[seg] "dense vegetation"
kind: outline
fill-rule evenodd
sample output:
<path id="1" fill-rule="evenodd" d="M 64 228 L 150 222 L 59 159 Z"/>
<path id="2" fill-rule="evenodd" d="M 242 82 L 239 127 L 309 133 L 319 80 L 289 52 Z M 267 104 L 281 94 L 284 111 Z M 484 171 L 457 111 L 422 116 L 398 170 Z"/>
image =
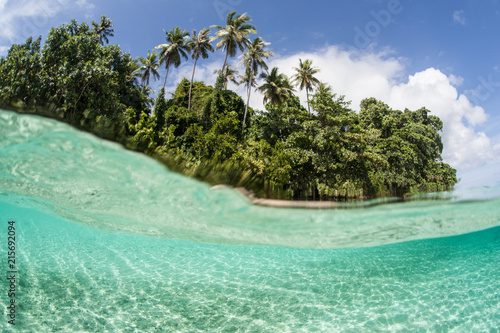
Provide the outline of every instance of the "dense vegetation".
<path id="1" fill-rule="evenodd" d="M 247 187 L 260 197 L 294 199 L 333 199 L 399 195 L 418 192 L 447 190 L 457 182 L 454 169 L 441 161 L 442 143 L 440 135 L 443 125 L 440 119 L 424 108 L 414 111 L 393 110 L 384 103 L 373 98 L 362 100 L 360 113 L 354 112 L 343 96 L 338 96 L 325 84 L 318 81 L 314 75 L 319 71 L 310 60 L 301 60 L 292 79 L 279 72 L 278 68 L 268 69 L 265 60 L 274 54 L 266 49 L 269 44 L 258 37 L 251 41 L 248 37 L 256 32 L 247 15 L 228 14 L 226 26 L 213 26 L 218 31 L 211 38 L 209 28 L 190 34 L 178 27 L 166 32 L 166 43 L 157 46 L 159 53 L 149 51 L 146 57 L 133 59 L 116 45 L 104 45 L 113 34 L 111 21 L 104 16 L 99 23 L 92 22 L 92 26 L 74 21 L 51 30 L 42 48 L 40 39 L 28 39 L 23 45 L 13 45 L 6 56 L 0 59 L 0 106 L 53 117 L 152 156 L 173 169 L 214 184 L 220 183 Z M 153 104 L 149 79 L 159 79 L 159 66 L 164 65 L 167 71 L 163 84 L 165 88 L 168 72 L 190 56 L 193 60 L 192 80 L 183 79 L 168 100 L 162 87 Z M 208 57 L 213 50 L 212 41 L 218 41 L 214 48 L 225 52 L 225 59 L 214 87 L 193 80 L 198 59 Z M 253 110 L 247 104 L 254 87 L 263 93 L 266 111 Z M 244 99 L 226 88 L 228 80 L 245 85 L 247 95 Z M 244 67 L 244 75 L 239 76 L 228 60 L 237 54 L 242 51 L 240 64 Z M 308 94 L 307 108 L 301 105 L 294 93 L 294 84 Z M 257 87 L 259 76 L 262 84 Z"/>

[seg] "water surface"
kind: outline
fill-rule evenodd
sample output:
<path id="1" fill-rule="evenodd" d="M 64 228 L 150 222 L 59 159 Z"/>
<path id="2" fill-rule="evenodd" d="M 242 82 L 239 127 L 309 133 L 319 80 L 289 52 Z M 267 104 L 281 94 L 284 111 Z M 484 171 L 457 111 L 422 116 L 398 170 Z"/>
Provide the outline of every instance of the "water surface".
<path id="1" fill-rule="evenodd" d="M 379 205 L 363 208 L 327 210 L 281 209 L 253 206 L 243 197 L 230 189 L 212 189 L 207 185 L 171 172 L 155 161 L 52 120 L 0 111 L 0 246 L 2 269 L 6 272 L 7 221 L 16 220 L 18 280 L 16 332 L 299 332 L 418 331 L 495 332 L 500 322 L 500 197 L 498 188 L 486 188 L 447 194 L 448 200 L 427 200 Z M 1 279 L 2 309 L 7 312 L 7 280 Z M 4 315 L 0 323 L 2 331 L 14 331 Z"/>

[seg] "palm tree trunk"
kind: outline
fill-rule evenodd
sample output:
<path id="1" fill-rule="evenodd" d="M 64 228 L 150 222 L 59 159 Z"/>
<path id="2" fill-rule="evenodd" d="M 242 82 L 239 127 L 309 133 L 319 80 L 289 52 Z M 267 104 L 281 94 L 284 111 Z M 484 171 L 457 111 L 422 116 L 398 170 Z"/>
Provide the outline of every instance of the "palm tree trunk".
<path id="1" fill-rule="evenodd" d="M 229 52 L 229 50 L 228 48 L 226 54 L 222 69 L 222 73 L 225 75 L 224 71 L 226 64 Z"/>
<path id="2" fill-rule="evenodd" d="M 193 68 L 191 80 L 190 85 L 188 100 L 188 112 L 192 111 L 191 110 L 191 99 L 192 89 L 194 77 L 196 65 L 198 58 L 195 58 L 195 60 Z"/>
<path id="3" fill-rule="evenodd" d="M 307 103 L 308 107 L 308 111 L 309 115 L 311 114 L 310 109 L 309 100 L 309 96 L 307 88 L 306 89 Z"/>
<path id="4" fill-rule="evenodd" d="M 166 66 L 167 71 L 165 77 L 163 85 L 163 89 L 165 88 L 166 82 L 168 75 L 169 70 L 169 66 Z"/>
<path id="5" fill-rule="evenodd" d="M 249 83 L 247 90 L 247 101 L 244 116 L 243 124 L 242 128 L 242 132 L 244 131 L 246 120 L 247 113 L 249 104 L 249 100 L 251 91 L 251 86 Z"/>

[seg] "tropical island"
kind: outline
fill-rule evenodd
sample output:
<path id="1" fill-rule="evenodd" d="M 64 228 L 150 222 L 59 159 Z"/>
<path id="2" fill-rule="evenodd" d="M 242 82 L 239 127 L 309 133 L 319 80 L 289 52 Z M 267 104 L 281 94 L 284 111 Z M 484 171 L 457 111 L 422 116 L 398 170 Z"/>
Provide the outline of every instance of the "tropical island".
<path id="1" fill-rule="evenodd" d="M 28 38 L 24 44 L 11 46 L 6 57 L 0 58 L 0 107 L 54 118 L 157 159 L 171 169 L 212 184 L 223 184 L 245 188 L 261 198 L 283 199 L 338 200 L 392 196 L 404 196 L 409 194 L 450 190 L 457 183 L 456 170 L 442 161 L 441 120 L 424 107 L 418 110 L 394 110 L 376 98 L 366 98 L 361 102 L 359 114 L 352 110 L 349 101 L 333 92 L 332 88 L 315 77 L 319 70 L 307 59 L 297 59 L 296 74 L 289 78 L 276 68 L 269 69 L 265 61 L 274 55 L 261 37 L 249 38 L 257 32 L 248 15 L 232 12 L 227 15 L 226 26 L 213 26 L 214 36 L 208 28 L 190 33 L 178 27 L 165 32 L 165 43 L 158 45 L 144 57 L 134 59 L 115 45 L 107 45 L 114 32 L 111 20 L 103 15 L 100 22 L 82 23 L 72 22 L 51 29 L 42 47 L 40 38 Z M 222 50 L 226 55 L 214 86 L 194 80 L 198 60 L 208 58 L 211 52 Z M 179 82 L 176 89 L 167 98 L 165 88 L 169 72 L 190 58 L 193 62 L 192 77 Z M 264 96 L 265 110 L 255 110 L 249 106 L 250 95 L 255 88 Z M 151 79 L 160 79 L 159 70 L 162 65 L 166 70 L 163 86 L 155 97 L 150 85 Z M 227 88 L 228 81 L 244 85 L 247 94 L 243 98 Z M 294 94 L 297 89 L 307 91 L 307 104 L 303 106 Z M 229 62 L 238 55 L 242 75 Z"/>

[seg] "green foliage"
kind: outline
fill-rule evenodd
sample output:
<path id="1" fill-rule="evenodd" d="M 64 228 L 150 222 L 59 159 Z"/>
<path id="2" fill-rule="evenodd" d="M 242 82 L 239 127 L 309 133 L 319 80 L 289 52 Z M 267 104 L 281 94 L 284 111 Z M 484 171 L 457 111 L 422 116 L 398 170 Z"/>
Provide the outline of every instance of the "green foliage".
<path id="1" fill-rule="evenodd" d="M 212 38 L 212 41 L 219 40 L 219 41 L 216 45 L 216 50 L 221 49 L 227 51 L 222 69 L 223 74 L 224 72 L 228 56 L 234 57 L 238 49 L 243 52 L 245 48 L 251 44 L 248 38 L 249 35 L 257 32 L 254 26 L 248 23 L 252 19 L 245 13 L 235 17 L 237 11 L 233 11 L 228 14 L 226 20 L 226 26 L 220 26 L 218 25 L 210 26 L 217 29 L 216 35 Z"/>
<path id="2" fill-rule="evenodd" d="M 208 29 L 203 29 L 198 34 L 194 28 L 192 34 L 186 45 L 189 50 L 191 50 L 191 55 L 194 60 L 194 62 L 192 74 L 190 84 L 188 100 L 188 111 L 191 111 L 191 102 L 192 90 L 196 64 L 200 56 L 204 59 L 208 58 L 209 55 L 208 52 L 213 52 L 214 50 L 212 45 L 211 45 L 209 36 L 210 30 Z"/>
<path id="3" fill-rule="evenodd" d="M 117 141 L 129 148 L 151 155 L 172 169 L 213 184 L 225 184 L 244 187 L 261 197 L 291 199 L 329 199 L 346 200 L 353 198 L 395 195 L 403 196 L 411 193 L 448 190 L 457 182 L 455 170 L 441 160 L 443 145 L 440 134 L 443 122 L 424 107 L 418 110 L 393 110 L 387 105 L 373 98 L 362 100 L 359 114 L 350 109 L 350 102 L 332 92 L 331 87 L 317 81 L 313 76 L 317 71 L 309 61 L 302 62 L 295 79 L 306 90 L 312 113 L 302 106 L 298 97 L 294 95 L 288 78 L 275 68 L 261 75 L 265 82 L 259 88 L 267 103 L 265 111 L 248 109 L 241 97 L 226 88 L 229 66 L 219 73 L 214 87 L 193 81 L 194 69 L 190 81 L 183 79 L 168 100 L 162 87 L 150 111 L 150 89 L 146 84 L 150 75 L 157 77 L 158 64 L 154 53 L 141 60 L 142 67 L 116 45 L 103 46 L 106 29 L 99 35 L 97 23 L 92 30 L 87 24 L 73 22 L 52 29 L 43 47 L 40 39 L 29 38 L 23 45 L 13 45 L 6 58 L 0 58 L 0 106 L 19 106 L 21 111 L 38 113 L 60 119 L 105 138 Z M 268 44 L 257 38 L 252 45 L 242 39 L 241 47 L 251 46 L 243 58 L 247 71 L 243 81 L 247 86 L 247 102 L 259 68 L 267 68 L 262 58 L 271 55 L 262 49 Z M 161 44 L 160 63 L 176 66 L 189 49 L 194 49 L 198 43 L 184 44 L 185 31 L 175 28 L 167 34 L 167 44 Z M 219 46 L 229 54 L 239 48 L 221 26 Z M 253 31 L 245 15 L 235 17 L 233 12 L 228 18 L 228 23 L 239 25 L 247 34 Z M 207 44 L 208 28 L 199 33 L 190 38 L 200 38 Z M 200 51 L 193 59 L 208 55 Z M 316 84 L 317 90 L 309 97 L 309 92 Z M 140 72 L 142 85 L 135 79 Z M 111 21 L 104 21 L 110 30 Z M 206 51 L 212 50 L 205 44 Z"/>
<path id="4" fill-rule="evenodd" d="M 264 103 L 270 103 L 276 105 L 281 106 L 289 99 L 293 96 L 293 88 L 292 88 L 288 78 L 285 74 L 281 74 L 278 72 L 278 68 L 274 67 L 269 74 L 267 73 L 262 73 L 261 78 L 265 81 L 257 90 L 264 94 Z"/>
<path id="5" fill-rule="evenodd" d="M 164 88 L 161 88 L 161 89 L 157 96 L 154 106 L 153 110 L 153 114 L 156 119 L 155 126 L 155 130 L 159 132 L 161 132 L 164 128 L 166 123 L 165 122 L 165 115 L 167 107 L 166 100 L 165 102 L 165 97 Z"/>
<path id="6" fill-rule="evenodd" d="M 41 75 L 42 68 L 40 48 L 41 37 L 35 40 L 30 37 L 23 45 L 13 45 L 8 52 L 7 58 L 0 58 L 0 104 L 5 106 L 18 101 L 26 105 L 32 105 L 47 103 L 47 97 L 44 91 L 46 87 L 42 86 L 41 82 L 42 78 Z"/>
<path id="7" fill-rule="evenodd" d="M 137 59 L 138 63 L 138 68 L 134 72 L 134 74 L 139 75 L 141 80 L 141 84 L 149 85 L 149 80 L 152 75 L 155 80 L 160 78 L 159 72 L 158 74 L 159 65 L 157 57 L 159 55 L 155 52 L 151 53 L 149 49 L 147 57 L 140 57 Z"/>
<path id="8" fill-rule="evenodd" d="M 186 42 L 189 37 L 189 33 L 182 29 L 177 26 L 169 31 L 165 31 L 165 38 L 167 43 L 160 44 L 155 47 L 155 49 L 160 49 L 159 57 L 159 61 L 160 65 L 164 63 L 167 70 L 163 85 L 164 89 L 168 75 L 169 70 L 172 65 L 176 68 L 179 67 L 182 60 L 181 58 L 188 59 L 187 50 L 188 52 L 188 46 Z"/>
<path id="9" fill-rule="evenodd" d="M 362 108 L 359 116 L 360 120 L 360 127 L 371 130 L 375 130 L 380 133 L 380 137 L 375 143 L 375 147 L 388 163 L 386 167 L 378 170 L 377 178 L 384 179 L 385 186 L 389 191 L 398 195 L 419 191 L 428 187 L 447 189 L 453 186 L 457 181 L 454 170 L 448 165 L 440 162 L 443 145 L 439 132 L 442 128 L 442 122 L 438 117 L 427 115 L 430 111 L 424 108 L 415 111 L 411 111 L 407 109 L 403 112 L 391 109 L 385 104 L 372 98 L 363 100 L 361 104 Z"/>
<path id="10" fill-rule="evenodd" d="M 252 86 L 253 87 L 257 85 L 256 78 L 260 72 L 260 69 L 268 70 L 268 67 L 266 63 L 263 58 L 269 58 L 270 56 L 274 56 L 274 53 L 264 49 L 271 43 L 265 43 L 260 37 L 256 37 L 251 44 L 249 44 L 247 52 L 241 56 L 242 58 L 241 64 L 243 64 L 245 68 L 245 75 L 241 77 L 242 81 L 239 83 L 244 83 L 247 89 L 247 100 L 243 122 L 243 128 L 245 127 L 247 112 L 248 114 L 248 109 L 251 91 Z"/>
<path id="11" fill-rule="evenodd" d="M 310 112 L 309 99 L 309 91 L 313 91 L 313 86 L 316 86 L 320 84 L 319 80 L 313 76 L 319 72 L 319 69 L 312 67 L 312 60 L 307 59 L 303 63 L 302 59 L 299 59 L 299 67 L 295 67 L 294 69 L 297 73 L 292 77 L 292 81 L 298 86 L 300 90 L 306 90 L 308 107 L 308 111 Z"/>
<path id="12" fill-rule="evenodd" d="M 93 29 L 92 31 L 99 36 L 99 41 L 101 45 L 104 45 L 104 42 L 109 43 L 108 35 L 109 36 L 114 36 L 114 30 L 112 29 L 113 25 L 111 20 L 104 15 L 102 15 L 99 23 L 92 21 Z"/>
<path id="13" fill-rule="evenodd" d="M 5 105 L 22 103 L 27 109 L 39 105 L 51 105 L 49 114 L 81 127 L 86 128 L 99 119 L 103 122 L 107 119 L 119 119 L 128 107 L 134 108 L 139 113 L 145 106 L 145 98 L 134 82 L 133 75 L 134 63 L 128 54 L 122 53 L 118 46 L 102 46 L 98 35 L 91 31 L 87 24 L 74 22 L 51 29 L 43 48 L 40 48 L 40 38 L 33 42 L 30 37 L 24 45 L 14 45 L 0 65 L 1 78 L 0 85 L 1 92 L 0 101 Z M 117 133 L 114 129 L 102 134 L 109 139 Z"/>

